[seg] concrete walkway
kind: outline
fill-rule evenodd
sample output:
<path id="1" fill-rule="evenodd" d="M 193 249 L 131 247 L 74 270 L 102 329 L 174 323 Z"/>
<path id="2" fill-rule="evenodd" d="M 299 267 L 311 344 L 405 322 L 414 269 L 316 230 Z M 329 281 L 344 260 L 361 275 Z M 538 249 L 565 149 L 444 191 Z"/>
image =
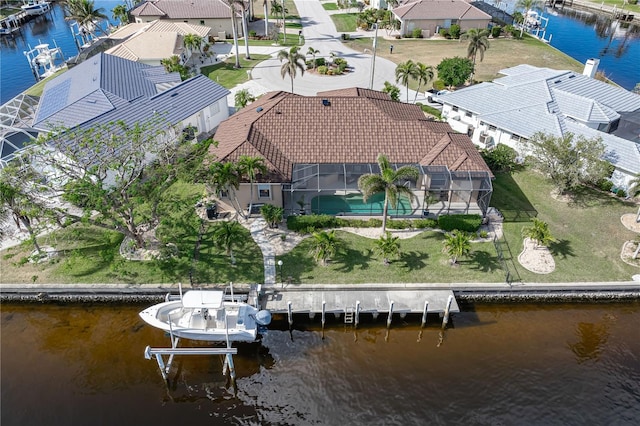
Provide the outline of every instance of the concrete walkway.
<path id="1" fill-rule="evenodd" d="M 275 255 L 275 251 L 273 247 L 269 242 L 264 232 L 267 226 L 266 222 L 263 218 L 249 219 L 249 228 L 252 237 L 261 250 L 263 255 L 264 273 L 264 284 L 266 287 L 275 285 L 276 281 Z"/>

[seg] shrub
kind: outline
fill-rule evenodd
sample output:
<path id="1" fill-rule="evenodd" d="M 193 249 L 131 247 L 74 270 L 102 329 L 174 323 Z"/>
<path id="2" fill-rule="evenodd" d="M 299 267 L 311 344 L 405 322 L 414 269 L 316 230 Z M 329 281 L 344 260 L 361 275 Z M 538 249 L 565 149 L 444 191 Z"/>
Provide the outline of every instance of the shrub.
<path id="1" fill-rule="evenodd" d="M 597 183 L 597 187 L 602 190 L 608 192 L 612 190 L 613 186 L 613 182 L 607 179 L 602 179 Z"/>
<path id="2" fill-rule="evenodd" d="M 452 24 L 449 30 L 450 37 L 455 39 L 459 39 L 461 31 L 461 29 L 459 25 L 455 24 Z"/>
<path id="3" fill-rule="evenodd" d="M 503 144 L 499 144 L 493 149 L 489 150 L 485 149 L 481 150 L 481 155 L 489 167 L 494 173 L 499 172 L 512 170 L 516 164 L 517 152 L 512 148 Z"/>
<path id="4" fill-rule="evenodd" d="M 346 60 L 342 58 L 337 57 L 333 59 L 333 64 L 337 66 L 341 65 L 342 64 L 347 64 L 347 62 Z"/>
<path id="5" fill-rule="evenodd" d="M 395 39 L 399 40 L 400 38 L 401 40 L 401 35 L 397 34 L 395 35 Z"/>
<path id="6" fill-rule="evenodd" d="M 627 195 L 626 191 L 624 189 L 620 188 L 616 190 L 616 195 L 621 198 L 625 198 Z"/>
<path id="7" fill-rule="evenodd" d="M 628 3 L 632 5 L 636 5 L 638 2 L 638 0 L 628 0 Z"/>
<path id="8" fill-rule="evenodd" d="M 491 30 L 491 36 L 494 38 L 498 38 L 500 35 L 502 31 L 502 28 L 499 26 L 493 26 Z"/>
<path id="9" fill-rule="evenodd" d="M 456 229 L 465 232 L 476 232 L 482 224 L 482 216 L 475 214 L 470 214 L 466 215 L 442 215 L 438 217 L 438 226 L 445 231 L 452 231 Z"/>
<path id="10" fill-rule="evenodd" d="M 437 226 L 437 222 L 435 219 L 431 219 L 425 218 L 427 219 L 417 219 L 413 221 L 413 226 L 418 229 L 432 228 L 436 228 Z"/>
<path id="11" fill-rule="evenodd" d="M 317 67 L 326 65 L 326 61 L 325 58 L 321 57 L 315 59 L 315 66 Z"/>
<path id="12" fill-rule="evenodd" d="M 445 83 L 441 80 L 439 79 L 433 82 L 433 88 L 437 91 L 439 91 L 445 89 Z"/>
<path id="13" fill-rule="evenodd" d="M 323 75 L 327 74 L 328 68 L 329 67 L 322 65 L 324 66 L 318 66 L 317 68 L 317 72 L 322 75 Z"/>
<path id="14" fill-rule="evenodd" d="M 319 229 L 343 227 L 350 227 L 367 228 L 380 227 L 382 224 L 382 219 L 372 218 L 367 220 L 361 219 L 348 219 L 327 215 L 321 215 L 311 214 L 313 215 L 295 216 L 289 216 L 287 219 L 287 227 L 292 231 L 309 233 Z"/>
<path id="15" fill-rule="evenodd" d="M 345 63 L 341 63 L 340 65 L 339 63 L 337 70 L 339 74 L 342 74 L 345 70 L 347 68 L 347 64 Z"/>
<path id="16" fill-rule="evenodd" d="M 257 32 L 254 30 L 250 30 L 249 33 L 249 37 L 251 38 L 255 38 L 257 36 Z"/>
<path id="17" fill-rule="evenodd" d="M 446 38 L 450 38 L 450 35 L 448 30 L 443 28 L 439 30 L 439 35 Z"/>
<path id="18" fill-rule="evenodd" d="M 411 221 L 407 220 L 389 220 L 387 223 L 387 228 L 392 229 L 405 229 L 413 227 Z"/>
<path id="19" fill-rule="evenodd" d="M 486 230 L 482 230 L 478 232 L 478 236 L 481 238 L 486 239 L 488 236 L 488 232 Z"/>
<path id="20" fill-rule="evenodd" d="M 412 32 L 412 37 L 415 38 L 422 38 L 422 29 L 420 28 L 415 28 Z"/>
<path id="21" fill-rule="evenodd" d="M 350 34 L 344 33 L 341 34 L 341 39 L 344 40 L 350 40 Z"/>

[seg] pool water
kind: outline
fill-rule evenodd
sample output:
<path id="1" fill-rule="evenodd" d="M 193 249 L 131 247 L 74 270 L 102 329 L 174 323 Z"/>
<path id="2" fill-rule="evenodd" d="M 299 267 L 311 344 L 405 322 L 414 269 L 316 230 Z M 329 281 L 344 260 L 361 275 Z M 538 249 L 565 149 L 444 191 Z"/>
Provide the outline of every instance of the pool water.
<path id="1" fill-rule="evenodd" d="M 382 215 L 384 204 L 384 193 L 372 195 L 365 203 L 361 194 L 352 194 L 344 196 L 336 195 L 322 195 L 315 197 L 311 200 L 311 208 L 313 213 L 320 214 L 337 215 L 341 213 L 351 215 Z M 413 213 L 413 209 L 409 200 L 402 196 L 398 201 L 396 209 L 392 209 L 389 205 L 388 215 L 409 215 Z"/>

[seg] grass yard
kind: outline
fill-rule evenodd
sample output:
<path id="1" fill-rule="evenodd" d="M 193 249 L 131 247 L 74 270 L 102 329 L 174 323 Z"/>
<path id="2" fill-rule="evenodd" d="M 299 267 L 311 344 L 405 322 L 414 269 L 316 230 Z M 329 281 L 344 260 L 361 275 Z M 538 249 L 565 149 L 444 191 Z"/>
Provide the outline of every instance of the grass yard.
<path id="1" fill-rule="evenodd" d="M 77 224 L 38 239 L 41 245 L 49 245 L 59 251 L 59 256 L 50 262 L 33 264 L 26 261 L 34 247 L 27 243 L 0 252 L 0 283 L 165 283 L 188 282 L 200 223 L 193 206 L 203 192 L 203 186 L 178 182 L 165 193 L 162 208 L 166 211 L 156 233 L 165 241 L 175 243 L 178 255 L 167 260 L 139 261 L 128 261 L 119 256 L 119 248 L 124 236 L 116 232 L 81 224 Z M 232 268 L 228 255 L 214 247 L 211 235 L 212 230 L 210 223 L 203 236 L 199 251 L 199 260 L 196 265 L 194 276 L 198 283 L 227 283 L 231 281 L 241 283 L 263 282 L 264 273 L 261 258 L 260 250 L 246 229 L 235 251 L 237 266 Z"/>
<path id="2" fill-rule="evenodd" d="M 299 44 L 299 39 L 296 32 L 295 36 L 294 33 L 288 31 L 287 34 L 286 42 L 284 41 L 284 37 L 282 33 L 278 33 L 278 44 L 283 47 L 298 46 Z M 249 46 L 272 46 L 274 43 L 274 41 L 270 39 L 265 39 L 261 40 L 249 40 Z M 244 42 L 241 42 L 240 45 L 243 50 L 244 47 Z M 253 55 L 251 56 L 259 56 L 261 57 L 266 55 Z"/>
<path id="3" fill-rule="evenodd" d="M 441 232 L 427 231 L 413 238 L 400 240 L 402 258 L 394 260 L 386 267 L 374 250 L 374 240 L 338 230 L 336 234 L 344 244 L 344 249 L 325 267 L 317 264 L 310 253 L 311 241 L 308 237 L 291 252 L 279 258 L 283 261 L 283 278 L 291 276 L 294 283 L 353 284 L 371 283 L 470 282 L 504 282 L 504 273 L 500 268 L 493 243 L 473 243 L 470 257 L 461 259 L 458 266 L 451 266 L 447 257 L 442 251 L 444 237 Z"/>
<path id="4" fill-rule="evenodd" d="M 325 10 L 331 11 L 338 10 L 338 7 L 336 3 L 323 3 L 322 6 Z"/>
<path id="5" fill-rule="evenodd" d="M 628 1 L 622 0 L 587 0 L 588 2 L 593 3 L 599 7 L 603 3 L 608 6 L 612 7 L 616 6 L 617 9 L 621 9 L 635 12 L 640 13 L 640 4 L 629 4 Z"/>
<path id="6" fill-rule="evenodd" d="M 353 13 L 346 13 L 342 14 L 334 14 L 330 16 L 334 23 L 336 27 L 337 32 L 351 32 L 356 31 L 357 14 Z"/>
<path id="7" fill-rule="evenodd" d="M 625 228 L 619 219 L 623 214 L 636 212 L 636 205 L 604 193 L 586 188 L 577 192 L 571 202 L 558 201 L 552 198 L 550 194 L 553 188 L 549 181 L 539 174 L 531 171 L 522 171 L 507 175 L 498 175 L 494 183 L 494 195 L 490 204 L 500 209 L 514 210 L 519 208 L 526 209 L 533 208 L 538 211 L 538 218 L 548 223 L 551 233 L 558 240 L 550 246 L 557 268 L 553 273 L 546 275 L 535 274 L 528 271 L 515 262 L 519 273 L 524 282 L 606 281 L 630 280 L 632 275 L 640 273 L 640 269 L 626 264 L 620 258 L 621 247 L 625 241 L 634 239 L 638 236 Z M 526 222 L 504 223 L 504 233 L 515 259 L 523 248 L 521 229 L 530 225 Z"/>
<path id="8" fill-rule="evenodd" d="M 242 68 L 238 69 L 235 68 L 235 58 L 229 58 L 225 61 L 218 64 L 207 66 L 201 68 L 201 73 L 207 76 L 221 85 L 229 89 L 247 81 L 247 75 L 246 71 L 250 70 L 262 61 L 270 58 L 269 55 L 252 54 L 250 60 L 245 59 L 241 49 L 240 63 Z M 266 42 L 272 43 L 272 41 L 266 40 Z"/>
<path id="9" fill-rule="evenodd" d="M 26 95 L 37 96 L 41 96 L 45 86 L 47 82 L 65 72 L 69 70 L 66 66 L 63 69 L 59 70 L 49 77 L 38 82 L 25 91 Z"/>
<path id="10" fill-rule="evenodd" d="M 547 67 L 557 69 L 567 69 L 582 72 L 583 65 L 567 55 L 545 44 L 530 37 L 519 40 L 502 38 L 496 40 L 490 39 L 490 47 L 485 53 L 483 61 L 476 64 L 476 72 L 475 79 L 482 81 L 490 81 L 498 77 L 498 70 L 525 63 L 540 67 Z M 444 58 L 457 56 L 466 57 L 467 43 L 456 40 L 439 40 L 405 39 L 389 41 L 379 37 L 378 42 L 377 54 L 396 63 L 404 62 L 409 59 L 436 67 Z M 361 38 L 342 42 L 353 49 L 362 52 L 366 48 L 371 49 L 371 38 Z M 409 87 L 415 90 L 418 82 L 412 81 Z M 394 44 L 393 54 L 389 54 L 389 44 Z M 430 86 L 422 88 L 426 91 Z"/>

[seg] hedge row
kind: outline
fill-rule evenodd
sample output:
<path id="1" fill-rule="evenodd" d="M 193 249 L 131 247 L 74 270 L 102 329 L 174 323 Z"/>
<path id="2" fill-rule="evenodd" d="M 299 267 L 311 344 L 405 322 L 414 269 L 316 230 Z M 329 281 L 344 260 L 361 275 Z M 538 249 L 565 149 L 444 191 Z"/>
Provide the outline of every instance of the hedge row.
<path id="1" fill-rule="evenodd" d="M 387 228 L 392 229 L 407 229 L 411 228 L 415 229 L 436 228 L 438 227 L 446 231 L 451 231 L 455 229 L 467 232 L 476 232 L 482 224 L 482 217 L 479 215 L 440 215 L 437 221 L 433 219 L 411 219 L 387 220 Z M 349 219 L 327 215 L 305 215 L 301 216 L 288 216 L 287 221 L 287 225 L 288 229 L 298 232 L 311 232 L 319 229 L 345 227 L 355 227 L 359 228 L 378 227 L 382 226 L 382 220 L 377 218 L 363 219 Z"/>

